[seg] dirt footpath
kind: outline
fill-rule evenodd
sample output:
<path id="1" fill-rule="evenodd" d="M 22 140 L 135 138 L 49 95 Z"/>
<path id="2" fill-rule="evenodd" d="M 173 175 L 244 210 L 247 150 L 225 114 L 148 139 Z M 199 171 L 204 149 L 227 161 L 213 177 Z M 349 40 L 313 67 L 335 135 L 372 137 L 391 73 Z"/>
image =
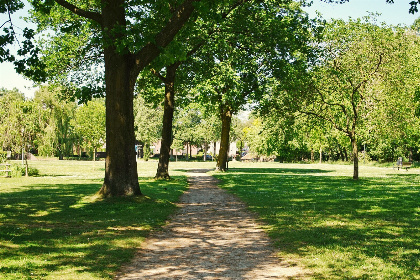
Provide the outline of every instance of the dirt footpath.
<path id="1" fill-rule="evenodd" d="M 250 213 L 246 211 L 245 206 L 235 197 L 217 187 L 217 179 L 205 174 L 206 170 L 192 170 L 189 174 L 190 189 L 181 197 L 179 205 L 180 209 L 172 218 L 170 222 L 162 231 L 156 232 L 147 240 L 131 264 L 123 268 L 122 273 L 115 279 L 260 279 L 299 279 L 304 278 L 304 271 L 298 267 L 288 265 L 288 263 L 277 258 L 268 237 L 258 226 Z"/>

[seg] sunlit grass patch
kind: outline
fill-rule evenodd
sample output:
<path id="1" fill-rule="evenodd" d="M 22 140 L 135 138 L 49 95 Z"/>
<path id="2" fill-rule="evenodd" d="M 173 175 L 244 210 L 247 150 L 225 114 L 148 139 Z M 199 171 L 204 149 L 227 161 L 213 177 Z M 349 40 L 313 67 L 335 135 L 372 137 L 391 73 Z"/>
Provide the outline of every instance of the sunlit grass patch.
<path id="1" fill-rule="evenodd" d="M 292 259 L 312 270 L 312 279 L 420 279 L 419 253 L 420 245 L 420 221 L 419 216 L 420 192 L 420 175 L 418 170 L 398 172 L 391 168 L 361 167 L 362 180 L 356 181 L 351 179 L 352 166 L 308 164 L 303 165 L 274 163 L 245 165 L 238 162 L 227 173 L 215 173 L 216 177 L 222 179 L 222 186 L 237 195 L 246 202 L 249 208 L 257 213 L 265 225 L 266 230 L 277 245 L 281 259 Z"/>
<path id="2" fill-rule="evenodd" d="M 141 177 L 139 180 L 143 196 L 139 197 L 104 199 L 96 195 L 101 186 L 104 173 L 104 162 L 50 161 L 29 162 L 39 167 L 40 173 L 39 177 L 0 178 L 0 279 L 111 279 L 122 264 L 128 262 L 151 231 L 165 225 L 167 219 L 176 209 L 175 203 L 186 188 L 187 184 L 186 178 L 179 171 L 170 181 L 157 181 L 149 177 Z M 139 164 L 139 174 L 152 174 L 157 166 L 150 164 Z"/>

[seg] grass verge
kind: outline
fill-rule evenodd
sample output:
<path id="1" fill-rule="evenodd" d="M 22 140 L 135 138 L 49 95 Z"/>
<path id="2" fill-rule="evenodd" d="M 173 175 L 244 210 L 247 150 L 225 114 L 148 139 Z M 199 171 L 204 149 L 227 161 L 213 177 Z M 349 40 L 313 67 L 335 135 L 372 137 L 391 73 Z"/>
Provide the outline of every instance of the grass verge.
<path id="1" fill-rule="evenodd" d="M 222 187 L 239 196 L 251 210 L 256 212 L 264 223 L 269 236 L 274 240 L 281 258 L 290 259 L 308 268 L 313 273 L 308 278 L 317 279 L 420 279 L 420 177 L 419 170 L 397 171 L 391 168 L 361 167 L 362 180 L 356 181 L 351 179 L 352 166 L 324 165 L 298 165 L 278 164 L 236 164 L 225 173 L 215 173 L 216 177 L 222 180 Z"/>
<path id="2" fill-rule="evenodd" d="M 144 196 L 137 198 L 118 198 L 103 200 L 95 196 L 102 183 L 105 162 L 49 161 L 30 162 L 35 167 L 40 170 L 40 177 L 0 178 L 0 279 L 112 279 L 118 269 L 132 258 L 135 251 L 150 232 L 164 225 L 168 217 L 176 208 L 175 203 L 187 186 L 186 177 L 177 172 L 171 181 L 158 181 L 151 179 L 157 165 L 153 162 L 139 164 L 140 184 Z"/>

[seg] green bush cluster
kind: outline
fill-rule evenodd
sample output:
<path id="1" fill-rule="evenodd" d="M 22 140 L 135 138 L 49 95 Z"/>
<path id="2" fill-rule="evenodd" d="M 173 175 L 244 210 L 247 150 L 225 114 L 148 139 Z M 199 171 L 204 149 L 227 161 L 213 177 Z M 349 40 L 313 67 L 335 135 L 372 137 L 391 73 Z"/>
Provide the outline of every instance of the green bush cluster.
<path id="1" fill-rule="evenodd" d="M 2 163 L 6 161 L 7 157 L 7 152 L 2 150 L 1 148 L 0 150 L 0 163 Z"/>
<path id="2" fill-rule="evenodd" d="M 25 165 L 17 164 L 12 164 L 10 168 L 11 169 L 11 173 L 10 176 L 13 177 L 18 177 L 25 176 L 25 172 L 26 168 Z M 39 170 L 35 168 L 32 167 L 28 167 L 28 176 L 35 176 L 39 175 Z"/>

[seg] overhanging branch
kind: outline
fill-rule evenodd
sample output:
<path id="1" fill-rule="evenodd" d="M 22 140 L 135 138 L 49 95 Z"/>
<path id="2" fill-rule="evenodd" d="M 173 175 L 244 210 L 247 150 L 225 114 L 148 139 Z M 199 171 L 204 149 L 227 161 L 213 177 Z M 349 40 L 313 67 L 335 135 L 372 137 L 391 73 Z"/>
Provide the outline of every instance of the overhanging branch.
<path id="1" fill-rule="evenodd" d="M 73 13 L 82 17 L 93 20 L 97 22 L 102 25 L 102 16 L 100 13 L 88 11 L 81 9 L 74 5 L 64 0 L 55 0 L 56 3 L 67 9 Z"/>

